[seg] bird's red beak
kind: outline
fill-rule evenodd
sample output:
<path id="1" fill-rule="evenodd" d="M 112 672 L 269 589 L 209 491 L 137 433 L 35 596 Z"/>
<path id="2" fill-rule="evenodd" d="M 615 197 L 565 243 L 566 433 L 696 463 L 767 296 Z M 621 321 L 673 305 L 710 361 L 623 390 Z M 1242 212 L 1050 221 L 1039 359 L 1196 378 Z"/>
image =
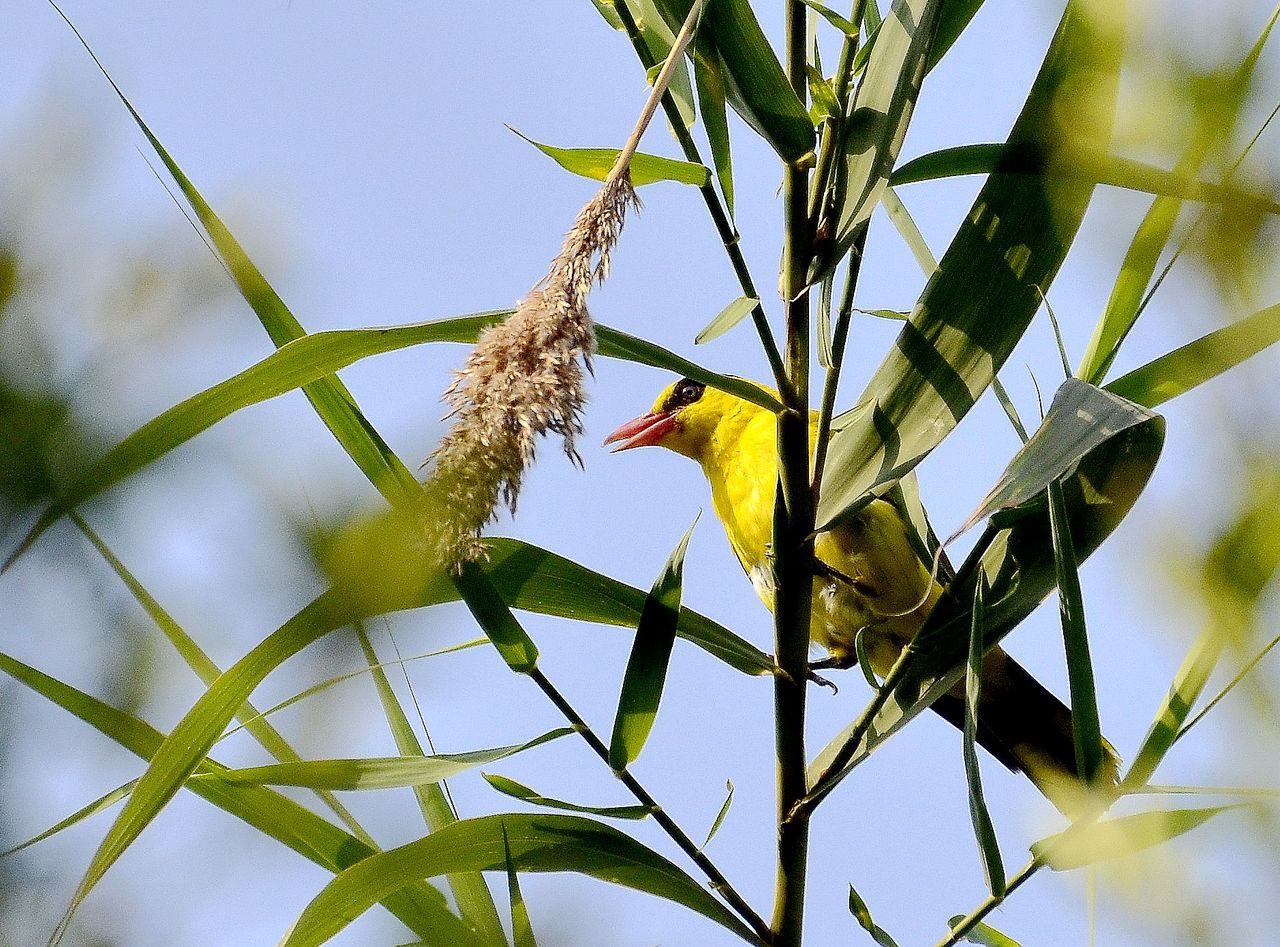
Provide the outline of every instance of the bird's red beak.
<path id="1" fill-rule="evenodd" d="M 613 452 L 645 446 L 651 446 L 659 444 L 665 436 L 679 426 L 674 412 L 653 412 L 623 424 L 605 439 L 604 445 L 618 443 Z"/>

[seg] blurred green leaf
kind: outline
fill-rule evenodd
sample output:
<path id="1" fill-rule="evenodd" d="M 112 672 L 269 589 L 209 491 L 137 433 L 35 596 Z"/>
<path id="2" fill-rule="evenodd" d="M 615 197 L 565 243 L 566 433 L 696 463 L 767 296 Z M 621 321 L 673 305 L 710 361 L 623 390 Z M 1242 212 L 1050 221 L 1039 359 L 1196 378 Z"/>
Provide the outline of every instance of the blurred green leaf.
<path id="1" fill-rule="evenodd" d="M 758 299 L 743 296 L 736 299 L 725 307 L 694 339 L 694 344 L 703 344 L 718 338 L 734 327 L 751 313 L 760 304 Z"/>
<path id="2" fill-rule="evenodd" d="M 941 0 L 895 0 L 889 16 L 880 27 L 856 95 L 852 96 L 843 122 L 830 203 L 835 215 L 828 223 L 832 237 L 817 246 L 808 274 L 809 285 L 815 285 L 832 272 L 851 247 L 858 232 L 879 203 L 905 135 L 924 74 L 926 59 L 933 40 Z"/>
<path id="3" fill-rule="evenodd" d="M 500 775 L 484 773 L 483 777 L 496 791 L 533 805 L 603 817 L 633 820 L 645 819 L 651 813 L 647 806 L 640 805 L 599 807 L 581 805 L 544 796 L 516 781 Z"/>
<path id="4" fill-rule="evenodd" d="M 983 668 L 985 616 L 984 601 L 987 585 L 986 576 L 980 573 L 974 591 L 971 629 L 965 681 L 965 705 L 963 753 L 968 790 L 969 809 L 988 887 L 993 896 L 1000 897 L 1004 894 L 1006 886 L 1005 872 L 994 825 L 986 805 L 982 785 L 980 766 L 976 747 Z"/>
<path id="5" fill-rule="evenodd" d="M 538 142 L 512 127 L 507 126 L 511 131 L 549 157 L 567 171 L 587 178 L 603 181 L 612 169 L 621 149 L 601 148 L 562 148 Z M 670 181 L 701 187 L 709 181 L 710 173 L 705 166 L 685 161 L 636 152 L 631 161 L 630 174 L 633 185 L 637 187 L 661 181 Z"/>
<path id="6" fill-rule="evenodd" d="M 1033 843 L 1031 850 L 1036 860 L 1057 871 L 1072 870 L 1106 860 L 1129 855 L 1173 839 L 1194 829 L 1220 813 L 1241 807 L 1237 805 L 1206 808 L 1149 811 L 1102 821 L 1077 823 L 1064 831 Z"/>
<path id="7" fill-rule="evenodd" d="M 136 780 L 131 780 L 95 800 L 36 835 L 0 853 L 0 859 L 29 847 L 79 823 L 97 813 L 113 806 L 132 792 Z"/>
<path id="8" fill-rule="evenodd" d="M 1107 384 L 1105 389 L 1134 402 L 1151 407 L 1160 405 L 1214 378 L 1274 344 L 1280 340 L 1280 303 L 1266 308 L 1159 357 Z"/>
<path id="9" fill-rule="evenodd" d="M 727 100 L 745 121 L 768 142 L 786 163 L 797 163 L 812 151 L 815 139 L 814 130 L 806 110 L 792 89 L 779 61 L 761 28 L 748 0 L 715 0 L 704 9 L 701 26 L 693 39 L 691 56 L 701 56 L 723 64 Z M 678 30 L 692 7 L 692 0 L 657 0 L 657 5 L 669 29 Z"/>
<path id="10" fill-rule="evenodd" d="M 511 862 L 519 872 L 573 871 L 632 888 L 680 904 L 715 921 L 750 943 L 759 943 L 754 934 L 698 883 L 669 861 L 624 834 L 604 824 L 574 816 L 505 814 L 460 821 L 427 837 L 369 858 L 332 880 L 303 911 L 284 942 L 287 947 L 317 946 L 340 931 L 376 901 L 408 882 L 458 870 L 505 871 L 508 848 Z"/>
<path id="11" fill-rule="evenodd" d="M 620 772 L 637 759 L 650 733 L 659 708 L 681 608 L 684 560 L 688 545 L 697 522 L 697 518 L 674 548 L 644 603 L 622 685 L 609 748 L 609 765 Z"/>
<path id="12" fill-rule="evenodd" d="M 328 870 L 336 873 L 377 850 L 282 795 L 262 787 L 234 785 L 211 779 L 189 783 L 191 791 Z M 90 725 L 143 760 L 152 760 L 167 738 L 146 723 L 10 657 L 0 653 L 0 670 Z M 441 943 L 440 938 L 455 938 L 458 945 L 479 944 L 472 931 L 450 912 L 442 895 L 428 885 L 418 883 L 389 894 L 382 902 L 391 912 L 417 934 L 434 938 L 431 943 Z M 215 772 L 226 769 L 210 759 L 201 764 L 204 771 Z"/>
<path id="13" fill-rule="evenodd" d="M 1088 183 L 1027 175 L 997 174 L 990 176 L 899 337 L 858 400 L 858 408 L 839 419 L 840 430 L 832 439 L 817 510 L 818 528 L 828 529 L 866 503 L 874 488 L 897 479 L 915 466 L 949 433 L 981 395 L 1025 331 L 1073 239 L 1093 188 Z M 1014 146 L 1034 145 L 1054 154 L 1065 146 L 1064 135 L 1106 135 L 1120 57 L 1117 49 L 1089 28 L 1089 18 L 1071 2 L 1009 139 Z M 1097 96 L 1100 129 L 1091 122 L 1079 129 L 1063 130 L 1054 119 L 1059 95 L 1079 95 L 1084 76 Z M 1076 148 L 1096 142 L 1074 142 Z"/>
<path id="14" fill-rule="evenodd" d="M 432 784 L 474 768 L 500 760 L 572 733 L 568 727 L 551 731 L 525 743 L 462 753 L 415 757 L 382 757 L 343 759 L 308 760 L 234 769 L 219 773 L 216 778 L 235 783 L 313 788 L 348 791 L 389 789 Z"/>
<path id="15" fill-rule="evenodd" d="M 851 883 L 849 887 L 848 906 L 850 912 L 860 925 L 880 947 L 897 947 L 897 943 L 885 930 L 875 923 L 865 902 Z"/>
<path id="16" fill-rule="evenodd" d="M 1280 204 L 1268 196 L 1196 179 L 1192 172 L 1179 169 L 1167 171 L 1142 162 L 1103 153 L 1093 153 L 1069 147 L 1053 151 L 1036 142 L 1015 144 L 973 144 L 951 147 L 917 157 L 895 169 L 889 183 L 895 186 L 957 176 L 1000 173 L 1040 176 L 1118 187 L 1152 194 L 1241 207 L 1273 214 L 1280 213 Z"/>

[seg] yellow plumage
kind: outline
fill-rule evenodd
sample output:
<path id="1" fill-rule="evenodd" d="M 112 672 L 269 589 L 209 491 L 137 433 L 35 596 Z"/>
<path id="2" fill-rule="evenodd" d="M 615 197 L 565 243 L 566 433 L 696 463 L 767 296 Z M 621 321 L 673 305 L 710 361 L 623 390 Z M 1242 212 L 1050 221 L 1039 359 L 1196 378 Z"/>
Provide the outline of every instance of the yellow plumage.
<path id="1" fill-rule="evenodd" d="M 777 479 L 776 419 L 770 412 L 729 394 L 684 378 L 662 391 L 649 413 L 620 428 L 606 443 L 619 442 L 619 449 L 650 445 L 665 447 L 699 462 L 711 487 L 713 505 L 736 555 L 764 603 L 772 609 L 772 571 L 768 557 Z M 817 536 L 811 637 L 840 667 L 855 664 L 854 640 L 861 631 L 868 660 L 878 674 L 885 675 L 903 648 L 920 628 L 943 591 L 918 556 L 903 518 L 891 503 L 878 498 L 846 522 Z M 979 739 L 1002 763 L 1024 772 L 1061 808 L 1069 808 L 1079 794 L 1069 710 L 1004 652 L 996 647 L 985 656 Z M 935 702 L 934 709 L 959 727 L 963 724 L 962 689 Z M 1101 780 L 1114 781 L 1116 761 L 1108 746 Z M 811 418 L 811 443 L 816 435 L 817 413 Z"/>

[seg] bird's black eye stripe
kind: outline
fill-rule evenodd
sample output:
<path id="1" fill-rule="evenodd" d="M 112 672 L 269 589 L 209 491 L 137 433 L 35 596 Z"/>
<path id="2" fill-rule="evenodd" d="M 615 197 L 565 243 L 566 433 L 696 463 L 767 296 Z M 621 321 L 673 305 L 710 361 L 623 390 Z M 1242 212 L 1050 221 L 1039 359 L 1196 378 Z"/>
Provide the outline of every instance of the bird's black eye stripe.
<path id="1" fill-rule="evenodd" d="M 678 382 L 671 394 L 667 399 L 663 408 L 668 411 L 694 403 L 701 397 L 705 390 L 705 384 L 686 378 Z"/>

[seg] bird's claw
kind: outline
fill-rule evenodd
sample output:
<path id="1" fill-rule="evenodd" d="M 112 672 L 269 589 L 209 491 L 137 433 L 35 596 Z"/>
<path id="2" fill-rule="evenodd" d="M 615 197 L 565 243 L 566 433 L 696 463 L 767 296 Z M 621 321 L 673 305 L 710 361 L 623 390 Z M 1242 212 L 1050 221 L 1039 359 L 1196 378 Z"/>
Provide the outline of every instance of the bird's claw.
<path id="1" fill-rule="evenodd" d="M 818 685 L 832 689 L 833 695 L 838 694 L 838 687 L 835 683 L 819 674 L 811 666 L 808 671 L 807 676 L 809 681 Z"/>

